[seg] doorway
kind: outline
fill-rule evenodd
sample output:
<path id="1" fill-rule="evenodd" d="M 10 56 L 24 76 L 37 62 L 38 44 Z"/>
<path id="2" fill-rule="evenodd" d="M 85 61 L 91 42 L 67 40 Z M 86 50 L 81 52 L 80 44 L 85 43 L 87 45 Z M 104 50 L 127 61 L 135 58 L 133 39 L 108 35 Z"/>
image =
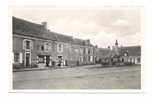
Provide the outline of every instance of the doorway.
<path id="1" fill-rule="evenodd" d="M 49 67 L 50 63 L 50 56 L 46 56 L 46 67 Z"/>
<path id="2" fill-rule="evenodd" d="M 62 64 L 63 57 L 62 56 L 58 56 L 58 66 L 61 66 Z"/>
<path id="3" fill-rule="evenodd" d="M 31 61 L 30 52 L 26 52 L 25 55 L 25 65 L 26 67 L 30 67 L 30 61 L 31 63 L 30 59 Z"/>

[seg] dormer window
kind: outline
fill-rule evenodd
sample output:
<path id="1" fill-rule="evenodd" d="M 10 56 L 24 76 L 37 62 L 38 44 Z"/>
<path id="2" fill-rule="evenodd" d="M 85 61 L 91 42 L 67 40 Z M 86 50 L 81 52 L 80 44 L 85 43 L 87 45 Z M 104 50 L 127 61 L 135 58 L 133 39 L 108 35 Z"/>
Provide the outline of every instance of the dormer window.
<path id="1" fill-rule="evenodd" d="M 33 46 L 33 44 L 31 40 L 26 39 L 24 40 L 23 41 L 23 49 L 26 50 L 31 50 Z"/>

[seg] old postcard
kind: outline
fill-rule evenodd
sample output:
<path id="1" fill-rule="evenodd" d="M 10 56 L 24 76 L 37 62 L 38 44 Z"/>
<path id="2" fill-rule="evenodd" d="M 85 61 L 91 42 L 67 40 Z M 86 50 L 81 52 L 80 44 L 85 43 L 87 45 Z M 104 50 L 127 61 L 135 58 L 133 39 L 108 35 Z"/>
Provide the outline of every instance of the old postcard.
<path id="1" fill-rule="evenodd" d="M 13 55 L 12 66 L 12 90 L 38 90 L 42 89 L 47 90 L 81 90 L 92 89 L 96 90 L 111 89 L 130 89 L 139 90 L 142 88 L 141 81 L 141 63 L 142 29 L 142 22 L 141 20 L 142 16 L 142 12 L 141 7 L 82 7 L 66 7 L 58 8 L 39 6 L 33 6 L 27 7 L 12 7 L 12 13 L 11 17 L 12 25 L 12 51 Z"/>

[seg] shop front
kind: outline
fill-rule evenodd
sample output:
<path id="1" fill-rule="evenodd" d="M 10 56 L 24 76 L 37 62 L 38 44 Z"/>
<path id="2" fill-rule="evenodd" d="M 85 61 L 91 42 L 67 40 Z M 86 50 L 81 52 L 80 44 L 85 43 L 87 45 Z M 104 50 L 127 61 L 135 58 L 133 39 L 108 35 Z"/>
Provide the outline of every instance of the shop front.
<path id="1" fill-rule="evenodd" d="M 52 65 L 52 59 L 51 55 L 38 55 L 37 58 L 37 63 L 38 67 L 51 67 Z"/>

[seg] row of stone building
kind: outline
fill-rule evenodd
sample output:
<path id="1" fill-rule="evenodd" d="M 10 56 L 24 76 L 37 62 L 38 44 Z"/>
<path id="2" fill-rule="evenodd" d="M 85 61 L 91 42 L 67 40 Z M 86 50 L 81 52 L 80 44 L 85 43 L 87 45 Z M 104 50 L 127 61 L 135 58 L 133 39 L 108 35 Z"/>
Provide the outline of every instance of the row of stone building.
<path id="1" fill-rule="evenodd" d="M 72 36 L 63 35 L 55 32 L 53 32 L 47 29 L 47 24 L 46 22 L 42 22 L 42 24 L 38 24 L 34 23 L 21 19 L 14 17 L 12 19 L 13 40 L 13 52 L 14 60 L 13 65 L 16 66 L 32 67 L 39 66 L 37 67 L 52 66 L 72 66 L 88 64 L 94 64 L 95 62 L 95 55 L 94 51 L 95 47 L 90 43 L 90 40 L 84 40 L 72 37 Z"/>
<path id="2" fill-rule="evenodd" d="M 117 60 L 119 55 L 119 60 L 121 59 L 123 63 L 128 62 L 132 62 L 135 64 L 140 64 L 141 54 L 141 47 L 139 46 L 121 47 L 119 46 L 117 40 L 114 46 L 110 49 L 109 47 L 107 48 L 98 48 L 98 47 L 91 44 L 89 38 L 88 40 L 84 40 L 65 35 L 55 32 L 53 32 L 47 29 L 47 23 L 45 22 L 40 23 L 42 24 L 38 24 L 21 19 L 14 17 L 12 17 L 13 47 L 13 64 L 15 68 L 26 67 L 35 67 L 56 66 L 75 66 L 91 64 L 101 63 L 101 60 L 108 61 L 109 61 L 109 57 L 112 61 Z"/>

